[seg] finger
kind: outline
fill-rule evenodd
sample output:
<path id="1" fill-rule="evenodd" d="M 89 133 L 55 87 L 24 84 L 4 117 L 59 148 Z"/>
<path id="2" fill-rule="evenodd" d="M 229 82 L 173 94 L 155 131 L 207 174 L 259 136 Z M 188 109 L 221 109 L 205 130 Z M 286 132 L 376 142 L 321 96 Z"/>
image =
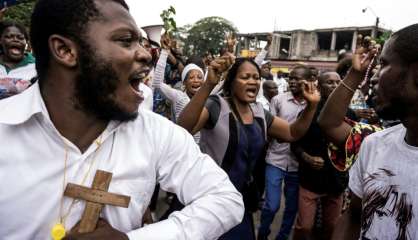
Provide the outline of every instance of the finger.
<path id="1" fill-rule="evenodd" d="M 306 80 L 307 88 L 307 92 L 311 94 L 314 92 L 315 86 L 313 82 L 307 82 Z"/>
<path id="2" fill-rule="evenodd" d="M 227 58 L 222 57 L 221 61 L 217 61 L 217 62 L 220 66 L 219 70 L 222 71 L 223 71 L 227 68 L 228 60 Z"/>
<path id="3" fill-rule="evenodd" d="M 357 37 L 356 45 L 356 49 L 360 49 L 360 47 L 362 46 L 363 38 L 363 37 L 360 33 Z"/>
<path id="4" fill-rule="evenodd" d="M 110 225 L 105 219 L 101 218 L 99 218 L 99 220 L 97 224 L 97 228 L 103 227 L 110 226 Z"/>
<path id="5" fill-rule="evenodd" d="M 301 80 L 299 83 L 301 84 L 301 88 L 304 93 L 312 93 L 313 89 L 312 91 L 312 85 L 310 84 L 311 83 L 305 80 Z"/>
<path id="6" fill-rule="evenodd" d="M 225 59 L 217 58 L 218 59 L 214 59 L 211 63 L 215 63 L 219 65 L 222 65 L 226 60 Z"/>
<path id="7" fill-rule="evenodd" d="M 371 37 L 370 36 L 366 36 L 363 40 L 362 46 L 366 48 L 367 49 L 370 44 L 371 40 Z"/>
<path id="8" fill-rule="evenodd" d="M 376 44 L 375 47 L 377 50 L 378 52 L 381 48 L 381 44 Z"/>
<path id="9" fill-rule="evenodd" d="M 317 166 L 323 166 L 324 164 L 323 160 L 317 160 Z"/>
<path id="10" fill-rule="evenodd" d="M 315 92 L 317 88 L 317 84 L 315 80 L 314 82 L 309 82 L 310 87 L 310 91 L 312 91 L 309 93 L 314 93 Z"/>
<path id="11" fill-rule="evenodd" d="M 227 56 L 229 57 L 225 60 L 227 60 L 227 64 L 226 64 L 228 68 L 234 63 L 234 56 Z"/>
<path id="12" fill-rule="evenodd" d="M 213 60 L 210 64 L 211 69 L 215 70 L 216 71 L 222 67 L 221 64 L 220 64 L 214 60 L 214 62 Z"/>

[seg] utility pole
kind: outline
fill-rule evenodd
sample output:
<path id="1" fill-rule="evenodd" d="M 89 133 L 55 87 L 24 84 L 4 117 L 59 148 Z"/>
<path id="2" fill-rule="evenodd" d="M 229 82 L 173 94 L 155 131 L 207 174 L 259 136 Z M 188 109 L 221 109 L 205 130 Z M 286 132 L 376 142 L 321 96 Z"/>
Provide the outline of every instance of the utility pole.
<path id="1" fill-rule="evenodd" d="M 362 9 L 363 14 L 364 13 L 369 9 L 371 12 L 376 18 L 374 29 L 374 31 L 372 31 L 372 36 L 370 37 L 375 38 L 379 37 L 378 36 L 378 32 L 379 28 L 380 19 L 376 14 L 371 7 L 367 6 L 366 8 Z"/>

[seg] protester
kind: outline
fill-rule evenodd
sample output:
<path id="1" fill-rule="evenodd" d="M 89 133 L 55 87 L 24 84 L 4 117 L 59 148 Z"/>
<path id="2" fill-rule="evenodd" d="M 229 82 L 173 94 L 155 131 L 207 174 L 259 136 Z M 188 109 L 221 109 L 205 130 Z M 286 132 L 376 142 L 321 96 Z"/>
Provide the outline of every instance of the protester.
<path id="1" fill-rule="evenodd" d="M 12 96 L 16 94 L 20 93 L 30 86 L 32 78 L 36 77 L 35 61 L 34 57 L 29 53 L 26 52 L 28 34 L 24 26 L 15 22 L 3 21 L 0 24 L 0 42 L 1 46 L 0 61 L 0 99 Z"/>
<path id="2" fill-rule="evenodd" d="M 284 73 L 280 70 L 279 70 L 276 75 L 276 79 L 274 79 L 278 87 L 278 93 L 280 94 L 288 91 L 289 84 L 288 83 L 284 77 Z"/>
<path id="3" fill-rule="evenodd" d="M 270 226 L 273 221 L 275 215 L 280 208 L 282 188 L 284 182 L 284 194 L 286 198 L 283 219 L 281 227 L 276 239 L 287 239 L 290 233 L 297 212 L 299 183 L 298 180 L 298 163 L 290 148 L 290 144 L 279 139 L 273 138 L 268 147 L 266 158 L 267 163 L 265 177 L 265 200 L 260 219 L 260 226 L 258 232 L 258 239 L 267 239 L 270 233 Z M 278 95 L 272 99 L 271 106 L 272 114 L 281 118 L 291 123 L 295 121 L 300 113 L 308 104 L 305 99 L 302 86 L 304 81 L 310 81 L 313 85 L 311 72 L 308 66 L 298 65 L 292 69 L 289 75 L 289 84 L 290 92 L 285 93 Z"/>
<path id="4" fill-rule="evenodd" d="M 343 200 L 343 193 L 348 185 L 348 174 L 345 172 L 340 172 L 334 168 L 328 156 L 328 141 L 321 131 L 316 120 L 325 102 L 333 90 L 337 87 L 341 80 L 339 76 L 336 72 L 324 72 L 319 75 L 318 80 L 321 96 L 321 100 L 314 118 L 307 133 L 299 141 L 292 143 L 291 147 L 299 162 L 299 176 L 300 188 L 299 186 L 298 212 L 295 226 L 294 239 L 330 239 L 339 216 L 341 212 Z M 320 208 L 320 220 L 322 224 L 321 228 L 314 234 L 313 230 L 315 218 L 315 214 Z"/>
<path id="5" fill-rule="evenodd" d="M 170 58 L 170 60 L 174 65 L 181 64 L 171 53 L 170 46 L 170 39 L 167 35 L 163 35 L 161 41 L 162 50 L 155 71 L 153 84 L 153 88 L 158 89 L 170 100 L 173 107 L 174 116 L 176 121 L 178 116 L 190 99 L 197 91 L 203 83 L 204 77 L 204 73 L 202 69 L 195 64 L 191 63 L 184 67 L 185 68 L 181 67 L 182 70 L 181 75 L 181 80 L 184 87 L 184 92 L 173 88 L 169 85 L 164 82 L 164 74 L 167 61 L 167 58 Z"/>
<path id="6" fill-rule="evenodd" d="M 294 141 L 303 136 L 311 121 L 317 105 L 320 99 L 319 93 L 312 83 L 303 81 L 303 96 L 308 102 L 306 110 L 302 112 L 298 120 L 291 124 L 280 118 L 272 116 L 269 112 L 264 110 L 261 104 L 255 102 L 260 85 L 260 69 L 254 61 L 249 59 L 237 59 L 233 65 L 233 58 L 229 56 L 217 59 L 210 66 L 207 80 L 184 109 L 180 115 L 178 123 L 193 134 L 200 130 L 202 135 L 200 144 L 202 151 L 208 154 L 226 171 L 234 185 L 243 195 L 246 212 L 242 223 L 224 235 L 219 239 L 255 239 L 252 212 L 257 209 L 260 194 L 263 190 L 265 161 L 264 152 L 267 145 L 266 141 L 268 136 L 289 142 Z M 212 90 L 218 83 L 223 71 L 229 68 L 223 87 L 223 94 L 209 96 Z"/>
<path id="7" fill-rule="evenodd" d="M 376 102 L 376 111 L 382 119 L 399 119 L 403 123 L 368 136 L 362 144 L 358 158 L 350 170 L 350 179 L 349 186 L 352 193 L 352 200 L 350 209 L 344 216 L 341 223 L 341 229 L 335 233 L 335 239 L 362 239 L 416 239 L 418 235 L 415 204 L 417 204 L 416 191 L 414 187 L 418 166 L 414 160 L 418 155 L 417 126 L 417 103 L 418 98 L 417 87 L 418 78 L 416 72 L 418 65 L 418 23 L 404 28 L 394 33 L 385 44 L 379 60 L 381 66 L 377 73 L 378 83 Z M 364 47 L 356 51 L 356 60 L 351 71 L 353 76 L 362 77 L 376 49 L 372 47 Z M 353 78 L 347 81 L 347 89 L 353 87 Z M 360 54 L 367 54 L 365 60 L 361 60 Z"/>
<path id="8" fill-rule="evenodd" d="M 7 184 L 7 188 L 0 188 L 0 216 L 2 220 L 0 234 L 3 239 L 51 239 L 51 229 L 67 229 L 67 239 L 215 239 L 241 221 L 243 214 L 242 198 L 231 183 L 224 171 L 218 167 L 208 155 L 202 154 L 190 135 L 169 121 L 147 110 L 137 110 L 142 98 L 138 85 L 149 74 L 151 57 L 138 42 L 141 36 L 125 2 L 121 0 L 104 1 L 62 0 L 38 0 L 35 6 L 31 21 L 31 38 L 39 79 L 32 87 L 17 96 L 0 101 L 0 181 Z M 62 196 L 67 182 L 90 186 L 96 169 L 114 173 L 108 192 L 130 195 L 131 199 L 128 209 L 105 205 L 97 229 L 90 233 L 78 234 L 76 224 L 82 215 L 85 202 Z M 165 221 L 141 227 L 142 217 L 149 202 L 156 182 L 160 183 L 162 189 L 176 193 L 179 198 L 186 206 L 182 211 L 174 213 Z"/>
<path id="9" fill-rule="evenodd" d="M 262 84 L 263 92 L 263 96 L 257 99 L 257 101 L 261 103 L 264 109 L 268 111 L 271 111 L 270 105 L 272 98 L 276 96 L 278 93 L 278 89 L 277 84 L 273 81 L 266 81 Z"/>
<path id="10" fill-rule="evenodd" d="M 381 130 L 380 126 L 372 125 L 358 122 L 346 117 L 347 110 L 356 91 L 356 89 L 364 79 L 365 70 L 360 69 L 361 65 L 361 59 L 364 49 L 371 45 L 370 38 L 364 38 L 360 35 L 357 41 L 358 44 L 356 52 L 352 58 L 352 67 L 345 78 L 341 83 L 329 97 L 324 106 L 318 118 L 318 122 L 323 132 L 330 141 L 329 149 L 330 159 L 337 170 L 342 171 L 347 171 L 355 161 L 363 139 L 370 134 L 375 132 Z"/>

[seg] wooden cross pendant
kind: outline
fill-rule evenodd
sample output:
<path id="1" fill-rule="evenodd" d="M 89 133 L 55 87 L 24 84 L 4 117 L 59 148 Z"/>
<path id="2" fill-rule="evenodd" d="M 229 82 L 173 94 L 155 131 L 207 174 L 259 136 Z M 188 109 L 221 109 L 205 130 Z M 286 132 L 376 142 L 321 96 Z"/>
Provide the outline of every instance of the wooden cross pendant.
<path id="1" fill-rule="evenodd" d="M 78 231 L 80 233 L 86 233 L 93 232 L 95 229 L 102 209 L 104 204 L 113 205 L 127 208 L 129 206 L 130 198 L 131 197 L 107 192 L 112 177 L 112 173 L 103 171 L 101 170 L 97 170 L 94 178 L 92 187 L 90 188 L 70 183 L 68 183 L 64 192 L 64 195 L 70 197 L 79 199 L 86 200 L 86 205 L 82 217 Z"/>

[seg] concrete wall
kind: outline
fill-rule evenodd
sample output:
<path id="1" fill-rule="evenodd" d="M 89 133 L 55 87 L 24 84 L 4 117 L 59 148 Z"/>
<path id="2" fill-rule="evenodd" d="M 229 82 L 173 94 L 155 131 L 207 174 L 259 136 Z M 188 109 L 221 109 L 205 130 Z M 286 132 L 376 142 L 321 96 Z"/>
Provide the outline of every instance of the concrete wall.
<path id="1" fill-rule="evenodd" d="M 291 50 L 290 59 L 308 59 L 312 56 L 313 50 L 314 52 L 317 48 L 317 36 L 314 32 L 300 31 L 296 31 L 292 33 Z"/>

